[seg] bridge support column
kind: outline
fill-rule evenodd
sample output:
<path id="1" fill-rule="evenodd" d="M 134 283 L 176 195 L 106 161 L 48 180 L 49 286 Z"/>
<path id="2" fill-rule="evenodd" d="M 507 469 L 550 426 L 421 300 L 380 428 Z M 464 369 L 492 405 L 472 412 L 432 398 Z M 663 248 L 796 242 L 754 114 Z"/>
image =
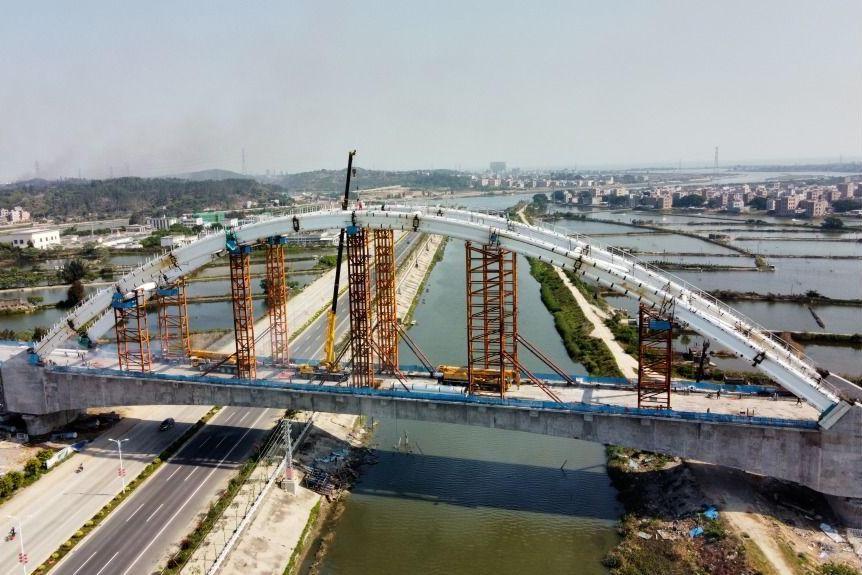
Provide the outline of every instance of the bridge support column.
<path id="1" fill-rule="evenodd" d="M 368 266 L 369 256 L 369 236 L 366 229 L 350 226 L 347 230 L 347 244 L 350 329 L 350 337 L 352 369 L 352 385 L 358 387 L 375 387 L 373 368 L 374 363 L 371 328 L 371 286 Z"/>
<path id="2" fill-rule="evenodd" d="M 152 361 L 150 347 L 150 339 L 147 322 L 147 312 L 145 302 L 145 294 L 143 289 L 136 289 L 125 294 L 117 290 L 112 299 L 112 306 L 114 313 L 119 368 L 123 370 L 143 372 L 150 371 Z"/>
<path id="3" fill-rule="evenodd" d="M 266 246 L 266 271 L 268 316 L 269 320 L 272 364 L 277 365 L 285 365 L 288 360 L 288 338 L 285 277 L 284 246 L 287 239 L 281 236 L 268 238 Z"/>
<path id="4" fill-rule="evenodd" d="M 250 275 L 250 260 L 251 246 L 237 246 L 229 252 L 229 262 L 231 282 L 231 290 L 236 348 L 236 366 L 238 378 L 254 378 L 256 374 L 256 364 L 253 305 Z"/>
<path id="5" fill-rule="evenodd" d="M 672 358 L 672 318 L 642 303 L 639 308 L 638 331 L 639 335 L 638 358 L 638 407 L 670 409 Z"/>
<path id="6" fill-rule="evenodd" d="M 375 331 L 375 343 L 380 362 L 380 372 L 394 375 L 398 370 L 398 331 L 394 232 L 390 229 L 376 229 L 374 233 L 376 280 L 376 303 L 377 319 Z"/>
<path id="7" fill-rule="evenodd" d="M 190 343 L 185 280 L 180 278 L 174 282 L 158 288 L 156 292 L 158 304 L 158 324 L 162 358 L 168 360 L 179 360 L 187 358 L 190 353 Z"/>
<path id="8" fill-rule="evenodd" d="M 469 392 L 489 391 L 504 396 L 509 384 L 520 384 L 520 372 L 518 368 L 518 348 L 517 277 L 516 254 L 508 250 L 492 245 L 475 246 L 468 241 L 465 245 L 466 261 L 467 316 L 467 375 Z"/>

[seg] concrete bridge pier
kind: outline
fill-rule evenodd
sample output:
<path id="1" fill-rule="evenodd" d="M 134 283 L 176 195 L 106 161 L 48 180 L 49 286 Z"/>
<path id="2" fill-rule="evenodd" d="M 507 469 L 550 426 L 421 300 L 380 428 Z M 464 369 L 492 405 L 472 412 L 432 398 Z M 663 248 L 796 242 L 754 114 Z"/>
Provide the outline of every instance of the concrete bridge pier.
<path id="1" fill-rule="evenodd" d="M 83 412 L 80 410 L 73 409 L 43 414 L 21 414 L 23 420 L 26 426 L 27 433 L 32 436 L 39 436 L 49 434 L 55 429 L 73 421 Z"/>

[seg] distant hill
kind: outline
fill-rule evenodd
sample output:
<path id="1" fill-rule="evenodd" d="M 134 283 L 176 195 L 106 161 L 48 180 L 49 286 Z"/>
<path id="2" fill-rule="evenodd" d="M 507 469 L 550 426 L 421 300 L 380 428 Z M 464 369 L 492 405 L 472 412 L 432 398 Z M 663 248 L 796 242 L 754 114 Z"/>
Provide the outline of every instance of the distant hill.
<path id="1" fill-rule="evenodd" d="M 278 185 L 261 183 L 249 178 L 193 181 L 174 178 L 130 178 L 41 182 L 36 185 L 25 183 L 12 184 L 0 188 L 0 206 L 22 206 L 36 218 L 48 217 L 64 220 L 88 218 L 102 218 L 134 215 L 137 219 L 144 216 L 162 214 L 177 215 L 209 209 L 230 210 L 242 208 L 248 199 L 262 203 L 277 199 L 285 203 L 285 189 Z"/>
<path id="2" fill-rule="evenodd" d="M 471 176 L 450 170 L 377 171 L 358 168 L 354 180 L 357 190 L 398 185 L 419 189 L 465 189 L 469 187 Z M 339 170 L 323 170 L 304 172 L 278 177 L 273 180 L 290 191 L 342 192 L 345 180 L 345 169 Z"/>
<path id="3" fill-rule="evenodd" d="M 228 170 L 218 169 L 210 169 L 181 174 L 172 177 L 180 179 L 192 181 L 214 181 L 238 179 L 254 179 L 253 177 Z"/>

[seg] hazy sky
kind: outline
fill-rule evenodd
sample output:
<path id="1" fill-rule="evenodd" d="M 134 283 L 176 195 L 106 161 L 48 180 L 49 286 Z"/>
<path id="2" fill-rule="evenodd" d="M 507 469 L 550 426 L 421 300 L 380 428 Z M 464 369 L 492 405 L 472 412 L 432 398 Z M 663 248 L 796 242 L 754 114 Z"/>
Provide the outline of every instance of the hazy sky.
<path id="1" fill-rule="evenodd" d="M 862 1 L 566 1 L 560 2 L 454 1 L 162 2 L 4 0 L 0 14 L 0 181 L 33 176 L 37 160 L 42 177 L 85 176 L 167 174 L 209 168 L 241 169 L 241 149 L 246 148 L 248 172 L 342 167 L 348 148 L 359 148 L 358 165 L 369 168 L 481 167 L 495 159 L 526 167 L 711 162 L 714 146 L 720 146 L 720 162 L 780 158 L 862 157 Z"/>

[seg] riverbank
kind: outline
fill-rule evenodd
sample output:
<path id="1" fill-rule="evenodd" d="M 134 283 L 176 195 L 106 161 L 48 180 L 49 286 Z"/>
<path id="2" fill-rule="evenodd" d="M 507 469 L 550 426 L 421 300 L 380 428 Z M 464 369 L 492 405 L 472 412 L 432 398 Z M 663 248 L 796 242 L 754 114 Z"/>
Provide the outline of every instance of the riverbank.
<path id="1" fill-rule="evenodd" d="M 823 575 L 835 573 L 857 574 L 862 563 L 847 544 L 837 544 L 820 529 L 820 523 L 837 525 L 823 497 L 809 490 L 772 479 L 759 477 L 732 470 L 612 446 L 607 449 L 609 474 L 625 508 L 619 527 L 622 541 L 603 561 L 613 575 L 688 575 L 692 573 L 708 573 L 718 575 Z M 846 571 L 830 571 L 836 565 L 846 565 Z"/>

